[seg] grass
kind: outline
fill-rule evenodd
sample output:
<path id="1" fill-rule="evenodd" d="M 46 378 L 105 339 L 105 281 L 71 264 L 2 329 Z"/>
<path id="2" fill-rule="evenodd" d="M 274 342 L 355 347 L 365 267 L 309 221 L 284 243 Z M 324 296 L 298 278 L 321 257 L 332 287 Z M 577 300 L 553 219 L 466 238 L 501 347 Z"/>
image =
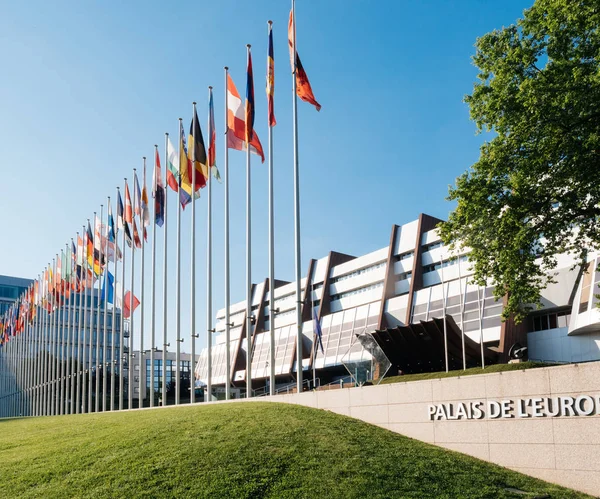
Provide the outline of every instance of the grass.
<path id="1" fill-rule="evenodd" d="M 467 498 L 588 497 L 482 461 L 407 438 L 368 424 L 329 412 L 304 407 L 263 402 L 210 405 L 73 416 L 50 417 L 0 421 L 0 497 L 87 498 L 134 497 L 327 498 L 421 498 L 426 497 Z"/>
<path id="2" fill-rule="evenodd" d="M 381 384 L 402 382 L 406 382 L 423 380 L 475 375 L 509 371 L 522 370 L 543 367 L 549 367 L 554 364 L 530 361 L 514 364 L 497 364 L 488 366 L 484 369 L 480 368 L 471 368 L 464 370 L 457 370 L 446 372 L 436 372 L 413 374 L 408 374 L 399 376 L 385 377 L 381 382 Z"/>

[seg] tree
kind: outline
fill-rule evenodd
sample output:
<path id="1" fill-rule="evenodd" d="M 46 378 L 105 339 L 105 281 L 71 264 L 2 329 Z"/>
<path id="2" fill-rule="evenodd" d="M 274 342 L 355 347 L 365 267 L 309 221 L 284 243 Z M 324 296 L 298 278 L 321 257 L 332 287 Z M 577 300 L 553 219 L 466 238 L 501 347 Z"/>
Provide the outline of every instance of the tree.
<path id="1" fill-rule="evenodd" d="M 454 248 L 469 247 L 476 281 L 483 284 L 488 277 L 496 285 L 495 298 L 508 297 L 503 314 L 505 319 L 513 315 L 518 322 L 540 301 L 540 292 L 552 279 L 552 271 L 557 265 L 557 255 L 566 252 L 584 262 L 587 248 L 599 249 L 600 243 L 600 6 L 597 0 L 537 0 L 516 24 L 487 34 L 477 40 L 473 62 L 480 72 L 472 94 L 465 98 L 478 131 L 488 133 L 493 137 L 481 147 L 479 160 L 450 187 L 449 200 L 457 201 L 457 206 L 440 228 L 443 241 Z"/>

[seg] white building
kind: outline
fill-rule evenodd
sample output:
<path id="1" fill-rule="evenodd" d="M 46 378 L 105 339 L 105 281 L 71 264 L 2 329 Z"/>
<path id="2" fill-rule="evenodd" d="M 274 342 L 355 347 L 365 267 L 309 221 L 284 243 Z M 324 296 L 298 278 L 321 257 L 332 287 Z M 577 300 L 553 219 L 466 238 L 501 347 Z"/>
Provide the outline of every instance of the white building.
<path id="1" fill-rule="evenodd" d="M 392 368 L 408 372 L 444 370 L 442 331 L 445 322 L 448 329 L 449 364 L 451 368 L 462 368 L 462 331 L 465 337 L 466 365 L 480 365 L 481 353 L 495 362 L 506 362 L 511 345 L 529 346 L 530 359 L 558 362 L 579 362 L 600 359 L 600 310 L 596 307 L 597 267 L 600 258 L 590 256 L 587 275 L 573 267 L 574 260 L 566 256 L 560 259 L 556 283 L 549 286 L 542 294 L 543 308 L 531 313 L 527 320 L 517 326 L 512 320 L 501 322 L 503 303 L 493 299 L 493 286 L 479 287 L 470 282 L 471 271 L 466 253 L 452 256 L 442 244 L 435 226 L 441 221 L 422 213 L 416 221 L 392 228 L 389 246 L 358 257 L 335 252 L 317 260 L 310 260 L 306 277 L 301 280 L 303 307 L 303 366 L 305 370 L 315 367 L 323 384 L 346 374 L 341 361 L 348 352 L 355 335 L 364 331 L 377 332 L 375 337 L 386 353 L 391 351 Z M 228 378 L 234 386 L 244 386 L 247 354 L 245 300 L 230 306 L 230 343 L 231 373 L 225 373 L 225 309 L 218 310 L 214 345 L 212 351 L 212 383 L 223 385 Z M 292 383 L 296 369 L 296 339 L 295 284 L 277 281 L 275 292 L 276 321 L 275 326 L 275 370 L 278 384 Z M 253 386 L 260 386 L 269 376 L 269 348 L 270 336 L 268 279 L 253 286 L 252 317 L 253 324 L 252 370 Z M 322 325 L 324 353 L 313 358 L 313 332 L 311 303 L 315 308 Z M 204 384 L 207 379 L 207 349 L 203 349 L 195 376 Z"/>

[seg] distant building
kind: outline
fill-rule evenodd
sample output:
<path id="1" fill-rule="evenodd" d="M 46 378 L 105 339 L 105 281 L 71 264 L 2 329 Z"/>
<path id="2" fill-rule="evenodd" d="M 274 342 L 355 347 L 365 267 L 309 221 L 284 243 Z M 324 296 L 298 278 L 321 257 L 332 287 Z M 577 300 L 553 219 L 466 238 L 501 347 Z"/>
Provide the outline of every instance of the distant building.
<path id="1" fill-rule="evenodd" d="M 480 287 L 472 283 L 468 250 L 459 255 L 451 254 L 441 241 L 436 226 L 440 220 L 422 213 L 416 221 L 392 227 L 389 246 L 358 257 L 332 251 L 321 259 L 309 261 L 307 274 L 301 281 L 303 352 L 304 379 L 311 378 L 313 367 L 322 385 L 349 374 L 342 364 L 366 353 L 351 347 L 361 332 L 371 332 L 392 363 L 392 371 L 414 372 L 439 371 L 445 368 L 443 336 L 446 329 L 448 337 L 448 361 L 450 369 L 462 368 L 462 336 L 464 331 L 466 366 L 480 365 L 482 355 L 495 362 L 507 362 L 512 345 L 529 346 L 529 358 L 557 362 L 580 362 L 600 359 L 600 311 L 597 307 L 600 278 L 600 256 L 590 253 L 586 269 L 581 269 L 571 256 L 560 256 L 555 282 L 542 292 L 543 309 L 534 311 L 523 323 L 517 325 L 512 320 L 500 321 L 504 303 L 493 298 L 494 286 Z M 263 386 L 268 382 L 270 339 L 268 279 L 252 286 L 252 346 L 248 347 L 247 334 L 246 301 L 236 303 L 230 306 L 230 372 L 226 372 L 225 309 L 218 310 L 216 318 L 216 334 L 212 350 L 212 383 L 218 387 L 228 382 L 242 389 L 245 385 L 247 360 L 251 351 L 253 389 Z M 295 284 L 278 282 L 275 291 L 275 369 L 277 384 L 282 389 L 294 381 L 297 372 Z M 314 353 L 313 308 L 321 323 L 324 353 Z M 203 383 L 207 383 L 207 348 L 201 352 L 195 375 Z"/>
<path id="2" fill-rule="evenodd" d="M 27 289 L 33 282 L 33 280 L 24 278 L 0 275 L 0 317 L 9 309 L 11 304 L 17 300 Z"/>

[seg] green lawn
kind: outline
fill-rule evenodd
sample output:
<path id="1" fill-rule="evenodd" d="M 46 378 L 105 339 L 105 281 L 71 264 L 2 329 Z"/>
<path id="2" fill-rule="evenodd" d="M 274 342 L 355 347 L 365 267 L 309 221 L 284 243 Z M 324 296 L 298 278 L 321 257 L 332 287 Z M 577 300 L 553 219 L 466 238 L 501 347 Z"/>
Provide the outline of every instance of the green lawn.
<path id="1" fill-rule="evenodd" d="M 471 368 L 464 370 L 457 370 L 446 372 L 436 372 L 413 374 L 408 374 L 400 376 L 385 377 L 380 383 L 391 383 L 415 381 L 433 379 L 474 375 L 509 371 L 522 370 L 543 367 L 551 367 L 553 364 L 529 361 L 518 364 L 499 364 L 487 366 L 485 369 L 479 368 Z"/>
<path id="2" fill-rule="evenodd" d="M 141 497 L 320 498 L 417 498 L 582 497 L 586 496 L 475 459 L 416 441 L 368 424 L 329 412 L 291 405 L 255 402 L 172 408 L 86 415 L 20 419 L 0 421 L 0 497 L 86 498 L 123 497 Z"/>

